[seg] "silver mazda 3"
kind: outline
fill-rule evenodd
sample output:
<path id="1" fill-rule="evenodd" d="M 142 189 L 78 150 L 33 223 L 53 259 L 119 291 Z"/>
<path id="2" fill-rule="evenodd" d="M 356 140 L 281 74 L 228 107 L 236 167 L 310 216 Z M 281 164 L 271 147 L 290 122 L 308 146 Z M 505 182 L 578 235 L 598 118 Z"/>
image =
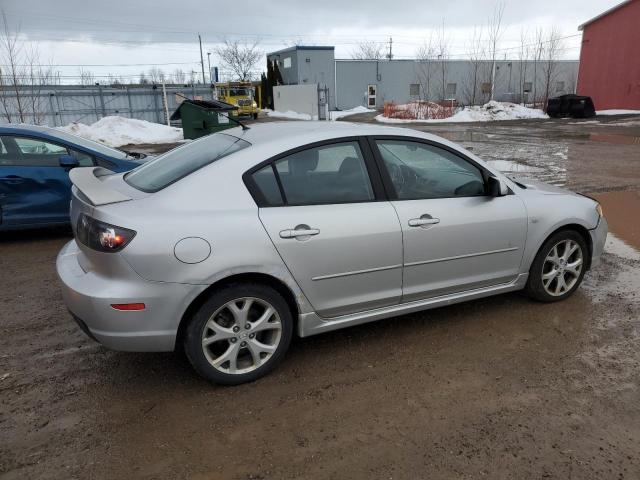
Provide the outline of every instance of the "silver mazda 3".
<path id="1" fill-rule="evenodd" d="M 508 178 L 466 150 L 440 137 L 412 130 L 337 122 L 287 122 L 256 124 L 249 129 L 233 128 L 181 146 L 123 175 L 96 166 L 71 170 L 73 189 L 71 215 L 75 238 L 62 249 L 56 262 L 67 306 L 85 333 L 109 348 L 132 351 L 170 351 L 182 346 L 195 369 L 204 377 L 220 384 L 237 384 L 257 379 L 271 370 L 284 357 L 294 333 L 302 337 L 430 308 L 522 289 L 535 300 L 549 302 L 565 299 L 577 289 L 586 271 L 599 263 L 608 230 L 600 205 L 590 198 L 538 182 Z"/>

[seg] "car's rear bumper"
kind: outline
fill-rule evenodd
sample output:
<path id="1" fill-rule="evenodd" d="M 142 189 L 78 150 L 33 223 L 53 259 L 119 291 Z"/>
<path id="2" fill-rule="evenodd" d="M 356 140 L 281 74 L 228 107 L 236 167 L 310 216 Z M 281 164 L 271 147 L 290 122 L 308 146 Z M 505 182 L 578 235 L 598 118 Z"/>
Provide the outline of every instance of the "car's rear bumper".
<path id="1" fill-rule="evenodd" d="M 608 224 L 605 218 L 601 217 L 596 228 L 589 231 L 591 236 L 592 244 L 592 249 L 591 268 L 595 267 L 599 265 L 601 256 L 604 250 L 604 248 L 608 231 Z"/>
<path id="2" fill-rule="evenodd" d="M 132 271 L 130 275 L 116 279 L 93 272 L 84 272 L 78 261 L 78 257 L 81 253 L 75 241 L 70 241 L 60 252 L 57 259 L 57 271 L 62 284 L 63 298 L 68 308 L 85 333 L 107 347 L 115 350 L 134 351 L 170 351 L 174 349 L 179 322 L 189 302 L 205 287 L 173 283 L 151 282 L 144 280 Z M 145 309 L 136 311 L 123 311 L 114 309 L 111 304 L 125 304 L 127 303 L 145 303 Z"/>

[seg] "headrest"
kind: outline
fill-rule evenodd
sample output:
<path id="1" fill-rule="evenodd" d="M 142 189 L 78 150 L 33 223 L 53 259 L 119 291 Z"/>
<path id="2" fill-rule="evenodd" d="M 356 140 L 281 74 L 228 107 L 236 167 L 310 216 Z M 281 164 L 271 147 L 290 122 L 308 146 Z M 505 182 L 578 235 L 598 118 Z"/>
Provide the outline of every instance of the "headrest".
<path id="1" fill-rule="evenodd" d="M 340 166 L 339 171 L 340 174 L 349 174 L 361 171 L 360 162 L 357 157 L 346 157 Z"/>

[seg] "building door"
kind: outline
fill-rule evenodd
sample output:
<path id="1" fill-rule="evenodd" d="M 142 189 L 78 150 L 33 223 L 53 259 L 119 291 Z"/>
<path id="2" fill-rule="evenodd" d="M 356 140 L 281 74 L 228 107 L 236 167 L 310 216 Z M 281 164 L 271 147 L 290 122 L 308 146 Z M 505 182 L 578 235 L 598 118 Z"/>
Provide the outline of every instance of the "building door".
<path id="1" fill-rule="evenodd" d="M 375 84 L 369 84 L 367 88 L 367 107 L 370 108 L 375 108 L 377 103 L 377 85 Z"/>

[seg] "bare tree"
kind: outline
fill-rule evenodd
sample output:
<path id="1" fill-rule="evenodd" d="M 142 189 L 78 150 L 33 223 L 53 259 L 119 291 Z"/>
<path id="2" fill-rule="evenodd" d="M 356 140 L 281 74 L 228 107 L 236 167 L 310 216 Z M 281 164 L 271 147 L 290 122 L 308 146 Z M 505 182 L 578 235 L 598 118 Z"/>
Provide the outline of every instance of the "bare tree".
<path id="1" fill-rule="evenodd" d="M 519 88 L 520 100 L 523 105 L 525 102 L 525 84 L 527 81 L 527 77 L 528 61 L 531 54 L 531 49 L 528 29 L 522 28 L 520 32 L 520 44 L 518 52 L 519 68 Z"/>
<path id="2" fill-rule="evenodd" d="M 557 79 L 557 71 L 558 61 L 562 45 L 561 37 L 559 29 L 554 26 L 549 31 L 546 37 L 546 57 L 541 67 L 543 75 L 544 89 L 543 108 L 546 109 L 547 101 L 550 95 L 553 82 Z"/>
<path id="3" fill-rule="evenodd" d="M 147 76 L 144 71 L 141 71 L 139 77 L 139 82 L 137 82 L 141 85 L 144 85 L 149 84 L 149 80 L 148 80 Z"/>
<path id="4" fill-rule="evenodd" d="M 359 43 L 355 50 L 351 51 L 351 58 L 358 60 L 379 60 L 383 58 L 383 46 L 379 43 L 371 41 L 364 40 Z"/>
<path id="5" fill-rule="evenodd" d="M 427 39 L 426 37 L 416 53 L 416 57 L 418 61 L 416 64 L 416 76 L 418 83 L 420 100 L 427 101 L 427 118 L 429 118 L 429 103 L 431 100 L 431 95 L 433 88 L 434 78 L 436 71 L 436 48 L 433 39 L 432 32 Z"/>
<path id="6" fill-rule="evenodd" d="M 441 100 L 445 100 L 447 96 L 446 94 L 447 80 L 447 69 L 449 53 L 449 40 L 446 34 L 444 20 L 438 32 L 436 43 L 436 50 L 438 61 L 438 75 L 441 86 Z"/>
<path id="7" fill-rule="evenodd" d="M 488 20 L 488 35 L 491 60 L 491 94 L 490 99 L 493 100 L 495 87 L 496 63 L 497 46 L 503 32 L 502 21 L 505 8 L 504 1 L 500 1 L 495 4 L 493 14 Z"/>
<path id="8" fill-rule="evenodd" d="M 42 86 L 50 83 L 53 76 L 53 67 L 41 63 L 39 51 L 33 44 L 25 48 L 24 59 L 24 88 L 28 94 L 26 98 L 27 107 L 27 111 L 30 115 L 32 123 L 40 125 L 44 122 L 46 109 L 45 99 L 42 93 Z"/>
<path id="9" fill-rule="evenodd" d="M 158 84 L 162 83 L 165 79 L 165 74 L 161 69 L 157 67 L 152 68 L 148 70 L 148 75 L 149 81 L 153 84 Z"/>
<path id="10" fill-rule="evenodd" d="M 79 81 L 81 85 L 90 86 L 90 85 L 94 85 L 95 81 L 94 73 L 81 67 L 78 72 Z"/>
<path id="11" fill-rule="evenodd" d="M 195 70 L 191 70 L 189 73 L 188 81 L 186 82 L 190 85 L 193 85 L 197 83 L 198 77 L 197 73 Z"/>
<path id="12" fill-rule="evenodd" d="M 222 45 L 218 46 L 215 51 L 220 58 L 221 63 L 230 70 L 239 80 L 244 81 L 251 79 L 253 69 L 263 57 L 263 53 L 259 48 L 259 40 L 251 44 L 247 43 L 241 43 L 236 40 L 231 40 L 225 39 Z"/>
<path id="13" fill-rule="evenodd" d="M 52 67 L 41 64 L 39 52 L 36 45 L 24 43 L 20 39 L 19 28 L 12 29 L 9 25 L 6 15 L 2 10 L 2 28 L 0 32 L 0 102 L 4 118 L 9 122 L 16 121 L 22 123 L 29 121 L 38 124 L 44 121 L 45 110 L 42 104 L 41 87 L 53 77 Z"/>
<path id="14" fill-rule="evenodd" d="M 181 69 L 177 68 L 179 69 L 174 70 L 172 77 L 173 77 L 173 82 L 177 84 L 184 84 L 186 80 L 186 76 L 185 72 Z"/>
<path id="15" fill-rule="evenodd" d="M 483 43 L 483 32 L 482 27 L 478 28 L 474 29 L 468 49 L 469 57 L 469 67 L 467 77 L 463 85 L 463 94 L 465 99 L 465 103 L 471 105 L 475 105 L 479 98 L 481 71 L 482 66 L 485 61 L 486 52 Z"/>
<path id="16" fill-rule="evenodd" d="M 534 62 L 533 89 L 533 107 L 535 108 L 537 104 L 538 100 L 538 92 L 537 88 L 538 82 L 538 66 L 540 63 L 544 54 L 545 47 L 544 38 L 544 30 L 541 28 L 537 28 L 535 32 Z"/>

